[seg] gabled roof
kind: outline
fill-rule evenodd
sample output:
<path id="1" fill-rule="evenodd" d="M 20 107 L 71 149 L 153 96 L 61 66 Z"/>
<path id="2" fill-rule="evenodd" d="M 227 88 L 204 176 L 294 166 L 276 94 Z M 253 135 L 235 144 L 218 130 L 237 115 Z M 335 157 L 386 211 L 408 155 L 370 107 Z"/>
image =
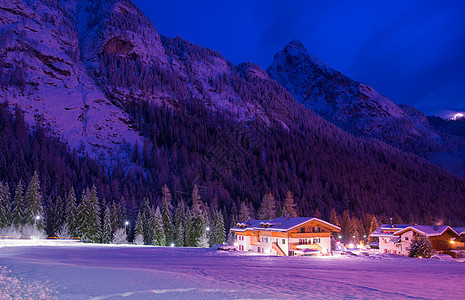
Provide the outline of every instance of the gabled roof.
<path id="1" fill-rule="evenodd" d="M 382 225 L 372 232 L 371 237 L 392 237 L 394 233 L 395 232 L 408 227 L 411 225 L 405 224 L 382 224 Z M 388 233 L 382 232 L 385 230 L 393 231 L 394 232 Z"/>
<path id="2" fill-rule="evenodd" d="M 340 227 L 320 219 L 311 217 L 298 217 L 290 218 L 284 217 L 280 217 L 272 220 L 251 220 L 244 222 L 238 223 L 235 227 L 231 228 L 231 230 L 240 232 L 248 230 L 258 230 L 281 231 L 288 231 L 292 229 L 300 226 L 306 223 L 311 221 L 315 221 L 320 222 L 326 225 L 335 231 L 341 231 Z"/>
<path id="3" fill-rule="evenodd" d="M 465 227 L 453 227 L 454 230 L 460 235 L 465 235 Z"/>
<path id="4" fill-rule="evenodd" d="M 425 235 L 429 237 L 434 236 L 439 236 L 443 234 L 449 229 L 459 236 L 459 235 L 452 227 L 445 225 L 438 226 L 420 225 L 414 225 L 398 231 L 393 234 L 397 236 L 411 230 L 420 234 Z"/>

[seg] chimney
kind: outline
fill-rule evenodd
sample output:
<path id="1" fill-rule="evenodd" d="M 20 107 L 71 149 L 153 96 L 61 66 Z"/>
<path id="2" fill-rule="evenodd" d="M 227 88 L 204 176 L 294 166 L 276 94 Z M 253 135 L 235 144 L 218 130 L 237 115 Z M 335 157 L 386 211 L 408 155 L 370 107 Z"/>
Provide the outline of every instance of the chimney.
<path id="1" fill-rule="evenodd" d="M 391 216 L 390 221 L 391 227 L 394 228 L 395 227 L 393 223 L 393 219 Z"/>

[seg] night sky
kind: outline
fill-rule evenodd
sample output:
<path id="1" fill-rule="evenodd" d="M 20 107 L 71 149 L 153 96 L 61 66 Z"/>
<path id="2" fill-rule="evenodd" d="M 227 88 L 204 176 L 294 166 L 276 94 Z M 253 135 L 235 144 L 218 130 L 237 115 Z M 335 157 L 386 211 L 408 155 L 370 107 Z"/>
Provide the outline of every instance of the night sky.
<path id="1" fill-rule="evenodd" d="M 413 105 L 429 115 L 437 114 L 449 117 L 452 112 L 465 111 L 465 1 L 425 1 L 305 1 L 228 1 L 224 3 L 217 1 L 145 1 L 134 1 L 151 20 L 160 33 L 167 36 L 179 36 L 199 45 L 219 51 L 225 58 L 236 64 L 245 61 L 255 62 L 264 69 L 271 63 L 274 53 L 280 50 L 292 39 L 300 39 L 308 51 L 333 68 L 354 79 L 367 83 L 396 103 Z"/>

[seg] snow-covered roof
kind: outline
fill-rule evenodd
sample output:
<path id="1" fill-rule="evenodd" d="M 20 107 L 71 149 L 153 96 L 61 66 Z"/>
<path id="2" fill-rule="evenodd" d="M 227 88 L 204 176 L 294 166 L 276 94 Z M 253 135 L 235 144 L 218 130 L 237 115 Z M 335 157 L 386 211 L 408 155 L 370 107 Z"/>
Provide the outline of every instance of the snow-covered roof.
<path id="1" fill-rule="evenodd" d="M 453 227 L 454 230 L 460 235 L 465 235 L 465 227 Z"/>
<path id="2" fill-rule="evenodd" d="M 393 234 L 396 235 L 400 235 L 410 230 L 412 230 L 420 234 L 421 234 L 425 235 L 429 237 L 432 236 L 439 236 L 441 235 L 449 229 L 455 233 L 455 234 L 459 235 L 453 228 L 447 225 L 432 225 L 434 226 L 426 225 L 414 225 L 398 231 Z"/>
<path id="3" fill-rule="evenodd" d="M 409 227 L 411 225 L 405 224 L 382 224 L 382 225 L 372 232 L 371 237 L 392 237 L 394 233 L 405 228 Z M 391 231 L 389 232 L 384 232 L 386 231 Z"/>
<path id="4" fill-rule="evenodd" d="M 284 217 L 280 217 L 272 220 L 251 220 L 244 222 L 239 223 L 234 227 L 230 229 L 239 232 L 249 230 L 258 230 L 281 231 L 287 231 L 299 226 L 305 223 L 312 221 L 317 221 L 322 223 L 335 230 L 336 231 L 340 231 L 340 227 L 320 219 L 312 217 L 296 217 L 292 218 Z"/>

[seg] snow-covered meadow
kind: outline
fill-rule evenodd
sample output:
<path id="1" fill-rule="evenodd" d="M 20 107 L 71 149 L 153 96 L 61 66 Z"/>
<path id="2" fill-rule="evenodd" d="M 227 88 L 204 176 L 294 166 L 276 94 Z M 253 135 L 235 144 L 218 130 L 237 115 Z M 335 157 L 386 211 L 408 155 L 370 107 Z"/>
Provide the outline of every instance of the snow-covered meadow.
<path id="1" fill-rule="evenodd" d="M 286 299 L 309 298 L 325 299 L 354 298 L 398 299 L 412 298 L 442 299 L 446 298 L 465 299 L 465 263 L 378 255 L 367 257 L 358 256 L 316 257 L 280 257 L 248 254 L 239 252 L 225 252 L 199 248 L 167 248 L 147 246 L 108 246 L 76 243 L 69 245 L 48 245 L 0 247 L 0 282 L 1 300 L 9 296 L 28 298 L 32 295 L 36 298 L 79 299 L 127 299 L 167 299 L 272 298 Z"/>

